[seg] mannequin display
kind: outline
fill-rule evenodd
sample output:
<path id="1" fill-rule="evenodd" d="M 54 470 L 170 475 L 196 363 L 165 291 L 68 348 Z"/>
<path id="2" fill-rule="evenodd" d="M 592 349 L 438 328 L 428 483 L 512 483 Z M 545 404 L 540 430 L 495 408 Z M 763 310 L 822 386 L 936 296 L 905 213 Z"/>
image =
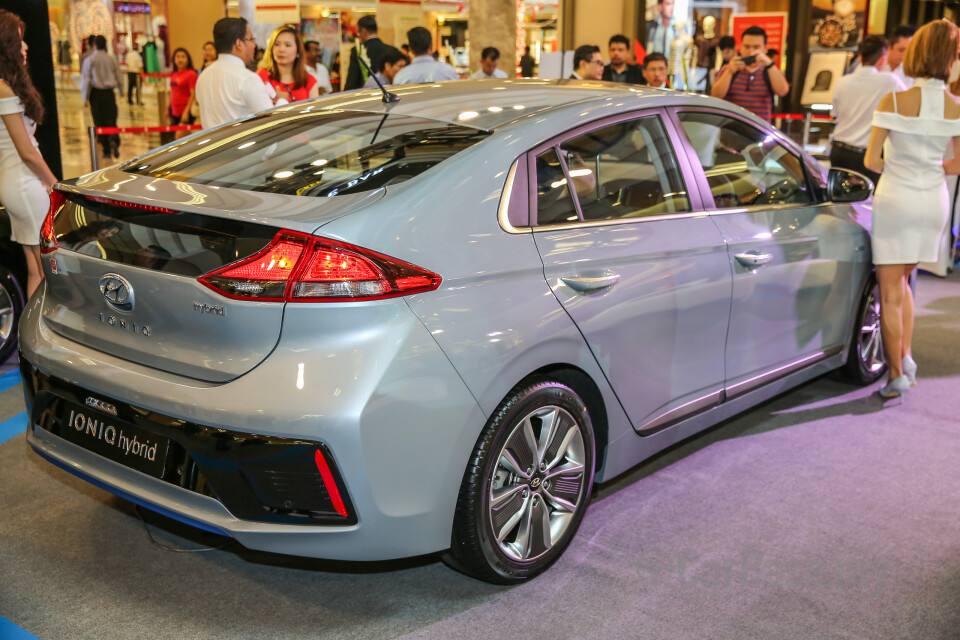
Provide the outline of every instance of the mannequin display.
<path id="1" fill-rule="evenodd" d="M 712 16 L 705 16 L 697 22 L 695 28 L 694 43 L 697 49 L 696 64 L 694 71 L 693 89 L 697 91 L 709 91 L 708 81 L 709 71 L 713 66 L 715 51 L 720 39 L 716 31 L 716 18 Z"/>
<path id="2" fill-rule="evenodd" d="M 694 65 L 698 52 L 694 41 L 685 28 L 685 24 L 681 21 L 677 21 L 677 34 L 670 43 L 670 49 L 668 59 L 668 72 L 670 76 L 670 87 L 679 90 L 695 90 L 693 73 Z"/>

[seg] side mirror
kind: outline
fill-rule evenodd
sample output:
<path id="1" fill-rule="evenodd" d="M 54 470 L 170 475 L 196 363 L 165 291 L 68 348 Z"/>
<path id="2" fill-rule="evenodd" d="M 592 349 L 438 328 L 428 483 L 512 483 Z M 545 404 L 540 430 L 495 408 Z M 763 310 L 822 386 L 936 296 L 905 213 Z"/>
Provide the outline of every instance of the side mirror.
<path id="1" fill-rule="evenodd" d="M 828 175 L 827 188 L 829 199 L 834 202 L 843 203 L 858 202 L 866 200 L 871 197 L 875 186 L 872 180 L 857 172 L 845 169 L 831 168 Z"/>

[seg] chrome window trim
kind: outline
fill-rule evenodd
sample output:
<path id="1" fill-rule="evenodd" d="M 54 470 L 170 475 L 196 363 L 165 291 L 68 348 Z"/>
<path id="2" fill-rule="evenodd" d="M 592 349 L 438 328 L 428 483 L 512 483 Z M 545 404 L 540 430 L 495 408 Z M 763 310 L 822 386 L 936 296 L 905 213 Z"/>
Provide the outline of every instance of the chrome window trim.
<path id="1" fill-rule="evenodd" d="M 522 155 L 513 162 L 510 169 L 502 191 L 500 201 L 498 207 L 498 221 L 501 228 L 508 233 L 515 234 L 532 233 L 532 227 L 525 227 L 519 228 L 512 225 L 509 219 L 509 207 L 513 192 L 513 189 L 517 187 L 515 183 L 519 162 L 526 162 L 526 155 Z"/>
<path id="2" fill-rule="evenodd" d="M 653 222 L 671 220 L 678 220 L 692 218 L 704 218 L 709 217 L 710 212 L 702 211 L 673 214 L 632 219 L 623 219 L 600 221 L 587 221 L 574 223 L 554 225 L 539 225 L 532 228 L 532 233 L 537 233 L 571 229 L 629 224 L 634 224 L 646 222 Z"/>
<path id="3" fill-rule="evenodd" d="M 767 206 L 755 205 L 709 210 L 705 212 L 708 215 L 715 216 L 769 211 L 773 212 L 794 209 L 805 209 L 829 207 L 836 206 L 836 203 L 829 202 L 795 203 L 787 203 Z"/>

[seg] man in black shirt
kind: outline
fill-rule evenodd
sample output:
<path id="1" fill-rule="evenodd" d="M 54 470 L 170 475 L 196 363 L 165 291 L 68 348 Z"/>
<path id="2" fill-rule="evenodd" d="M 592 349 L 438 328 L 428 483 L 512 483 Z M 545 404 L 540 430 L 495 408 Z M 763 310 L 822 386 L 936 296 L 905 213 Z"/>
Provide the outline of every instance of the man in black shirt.
<path id="1" fill-rule="evenodd" d="M 536 61 L 530 53 L 530 46 L 526 46 L 524 54 L 520 57 L 521 76 L 525 78 L 532 78 L 534 74 L 534 68 L 536 64 Z"/>
<path id="2" fill-rule="evenodd" d="M 379 58 L 387 49 L 387 45 L 378 38 L 378 27 L 375 17 L 371 15 L 360 17 L 357 23 L 357 37 L 358 43 L 352 48 L 347 77 L 343 90 L 359 89 L 363 87 L 369 75 L 357 59 L 358 52 L 362 49 L 364 58 L 373 69 Z"/>
<path id="3" fill-rule="evenodd" d="M 611 37 L 608 44 L 609 50 L 610 63 L 604 67 L 602 78 L 605 81 L 636 84 L 646 84 L 640 66 L 635 64 L 630 64 L 630 41 L 626 36 L 618 34 Z"/>

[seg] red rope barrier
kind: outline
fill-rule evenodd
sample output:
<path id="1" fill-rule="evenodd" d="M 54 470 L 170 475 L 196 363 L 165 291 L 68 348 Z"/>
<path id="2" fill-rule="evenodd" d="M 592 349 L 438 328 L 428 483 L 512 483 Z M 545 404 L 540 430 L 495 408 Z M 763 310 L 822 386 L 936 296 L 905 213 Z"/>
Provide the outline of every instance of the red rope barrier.
<path id="1" fill-rule="evenodd" d="M 771 117 L 775 120 L 778 119 L 792 121 L 804 120 L 805 116 L 804 114 L 792 113 L 776 113 Z M 820 121 L 829 122 L 833 121 L 833 117 L 827 115 L 814 114 L 810 116 L 812 121 Z"/>
<path id="2" fill-rule="evenodd" d="M 96 135 L 105 135 L 127 133 L 165 133 L 181 131 L 192 131 L 201 130 L 203 126 L 195 124 L 191 125 L 160 126 L 146 127 L 101 127 L 95 128 Z"/>

